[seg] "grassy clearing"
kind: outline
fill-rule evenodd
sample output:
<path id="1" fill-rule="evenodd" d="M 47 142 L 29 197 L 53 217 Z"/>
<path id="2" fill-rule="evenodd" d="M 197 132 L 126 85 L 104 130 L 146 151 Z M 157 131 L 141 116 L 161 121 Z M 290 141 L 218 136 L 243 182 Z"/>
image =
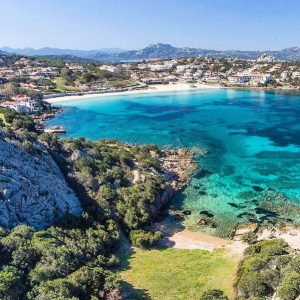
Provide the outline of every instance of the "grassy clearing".
<path id="1" fill-rule="evenodd" d="M 238 265 L 240 259 L 227 256 L 226 250 L 217 250 L 212 253 L 202 250 L 190 250 L 167 249 L 163 250 L 137 250 L 129 260 L 127 269 L 121 272 L 121 277 L 124 281 L 124 291 L 130 295 L 128 299 L 144 299 L 167 300 L 199 299 L 200 295 L 208 289 L 214 288 L 223 290 L 231 299 L 233 296 L 233 286 Z"/>
<path id="2" fill-rule="evenodd" d="M 67 85 L 66 84 L 65 80 L 61 77 L 57 77 L 52 81 L 54 81 L 56 85 L 55 89 L 58 91 L 78 91 L 81 90 L 77 87 L 75 87 Z"/>

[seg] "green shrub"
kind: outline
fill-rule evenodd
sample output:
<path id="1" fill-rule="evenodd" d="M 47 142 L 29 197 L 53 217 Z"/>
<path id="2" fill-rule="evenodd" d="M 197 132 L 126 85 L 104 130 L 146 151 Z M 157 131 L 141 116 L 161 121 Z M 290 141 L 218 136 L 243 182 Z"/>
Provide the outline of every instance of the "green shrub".
<path id="1" fill-rule="evenodd" d="M 296 273 L 300 274 L 300 256 L 296 256 L 298 257 L 293 258 L 290 263 L 290 264 L 292 271 L 296 272 Z"/>
<path id="2" fill-rule="evenodd" d="M 265 256 L 274 256 L 286 254 L 287 252 L 288 245 L 284 240 L 280 239 L 275 239 L 273 240 L 267 240 L 259 242 L 247 248 L 245 252 L 246 255 L 251 255 L 258 254 Z"/>
<path id="3" fill-rule="evenodd" d="M 256 272 L 247 272 L 243 273 L 239 281 L 238 286 L 239 292 L 243 295 L 247 297 L 256 296 L 267 296 L 270 292 L 268 287 L 264 280 L 260 274 Z"/>
<path id="4" fill-rule="evenodd" d="M 31 154 L 35 154 L 36 150 L 35 146 L 30 142 L 26 140 L 26 142 L 25 140 L 22 144 L 22 148 L 27 152 Z"/>
<path id="5" fill-rule="evenodd" d="M 157 245 L 159 241 L 163 236 L 163 235 L 160 231 L 152 232 L 147 232 L 143 230 L 133 230 L 132 232 L 131 230 L 130 238 L 133 245 L 133 246 L 141 248 L 149 248 Z"/>
<path id="6" fill-rule="evenodd" d="M 224 295 L 223 291 L 214 289 L 213 289 L 205 292 L 201 295 L 200 300 L 228 300 L 228 297 L 225 295 Z"/>
<path id="7" fill-rule="evenodd" d="M 293 274 L 287 275 L 284 279 L 281 287 L 279 288 L 278 293 L 279 297 L 284 300 L 295 300 L 300 294 L 300 275 L 295 273 Z"/>
<path id="8" fill-rule="evenodd" d="M 259 271 L 263 269 L 266 265 L 268 262 L 268 260 L 258 257 L 251 257 L 247 259 L 246 259 L 243 264 L 243 269 L 246 271 Z"/>
<path id="9" fill-rule="evenodd" d="M 255 244 L 253 243 L 257 242 L 257 236 L 256 234 L 252 232 L 247 232 L 249 233 L 245 233 L 244 236 L 243 234 L 241 238 L 243 242 L 250 244 Z"/>

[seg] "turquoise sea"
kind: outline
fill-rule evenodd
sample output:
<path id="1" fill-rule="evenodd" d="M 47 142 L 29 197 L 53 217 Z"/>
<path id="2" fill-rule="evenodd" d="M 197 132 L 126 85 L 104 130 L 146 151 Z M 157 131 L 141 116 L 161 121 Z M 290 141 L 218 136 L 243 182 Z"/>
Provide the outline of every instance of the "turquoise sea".
<path id="1" fill-rule="evenodd" d="M 196 173 L 188 186 L 178 199 L 182 207 L 191 211 L 187 225 L 195 224 L 201 217 L 212 218 L 217 225 L 233 226 L 238 222 L 258 221 L 262 222 L 273 222 L 279 219 L 297 222 L 297 214 L 290 213 L 284 207 L 285 202 L 292 211 L 300 202 L 300 95 L 289 93 L 281 93 L 258 91 L 239 91 L 224 89 L 156 94 L 144 94 L 129 96 L 113 96 L 64 102 L 60 103 L 63 107 L 63 112 L 50 121 L 49 125 L 63 125 L 67 130 L 66 137 L 85 137 L 89 139 L 114 138 L 130 143 L 150 143 L 166 147 L 206 147 L 210 152 L 205 158 L 199 158 L 199 165 L 204 167 Z M 269 208 L 274 204 L 274 209 Z"/>

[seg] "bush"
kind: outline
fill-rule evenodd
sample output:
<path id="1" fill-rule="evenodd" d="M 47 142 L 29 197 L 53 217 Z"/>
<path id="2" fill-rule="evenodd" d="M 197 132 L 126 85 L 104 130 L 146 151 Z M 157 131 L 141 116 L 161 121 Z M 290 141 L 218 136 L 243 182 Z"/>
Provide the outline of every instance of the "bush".
<path id="1" fill-rule="evenodd" d="M 159 241 L 163 236 L 163 235 L 160 231 L 152 232 L 148 232 L 141 230 L 135 230 L 131 232 L 130 236 L 133 246 L 141 248 L 149 248 L 157 245 Z"/>
<path id="2" fill-rule="evenodd" d="M 268 240 L 262 241 L 252 245 L 246 249 L 245 253 L 246 255 L 250 255 L 259 254 L 265 256 L 275 256 L 280 255 L 287 254 L 287 251 L 288 245 L 284 240 L 280 239 L 275 239 L 273 240 Z"/>
<path id="3" fill-rule="evenodd" d="M 266 265 L 268 261 L 259 257 L 251 257 L 247 259 L 246 259 L 243 264 L 243 269 L 246 271 L 259 271 L 263 269 Z"/>
<path id="4" fill-rule="evenodd" d="M 245 272 L 241 277 L 239 282 L 238 285 L 239 292 L 244 296 L 248 297 L 255 296 L 266 296 L 268 295 L 270 291 L 267 285 L 264 281 L 261 275 L 256 272 Z"/>
<path id="5" fill-rule="evenodd" d="M 291 260 L 290 265 L 292 270 L 297 273 L 300 274 L 300 256 L 299 256 L 295 257 L 295 258 Z"/>
<path id="6" fill-rule="evenodd" d="M 252 232 L 247 232 L 249 233 L 245 233 L 244 236 L 243 234 L 241 238 L 243 242 L 250 244 L 255 244 L 253 243 L 257 242 L 257 236 L 256 234 Z"/>
<path id="7" fill-rule="evenodd" d="M 228 300 L 228 297 L 225 295 L 224 295 L 223 291 L 214 289 L 210 290 L 209 290 L 205 292 L 204 292 L 200 298 L 200 300 Z"/>
<path id="8" fill-rule="evenodd" d="M 31 155 L 35 154 L 36 150 L 35 146 L 30 142 L 28 141 L 24 141 L 22 144 L 22 148 L 27 152 L 30 154 L 33 154 Z"/>
<path id="9" fill-rule="evenodd" d="M 300 294 L 300 275 L 295 273 L 287 276 L 283 281 L 283 283 L 281 287 L 279 288 L 278 293 L 279 297 L 284 300 L 295 300 Z"/>

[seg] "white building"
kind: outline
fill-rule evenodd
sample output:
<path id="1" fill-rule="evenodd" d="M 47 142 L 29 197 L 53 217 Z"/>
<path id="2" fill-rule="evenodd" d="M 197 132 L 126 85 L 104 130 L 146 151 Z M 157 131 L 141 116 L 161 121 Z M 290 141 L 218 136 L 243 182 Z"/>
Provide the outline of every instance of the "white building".
<path id="1" fill-rule="evenodd" d="M 25 95 L 18 95 L 13 97 L 12 96 L 12 101 L 13 100 L 21 106 L 27 107 L 30 111 L 34 110 L 36 106 L 36 102 L 31 99 L 32 98 Z"/>
<path id="2" fill-rule="evenodd" d="M 282 81 L 286 80 L 289 74 L 289 72 L 287 71 L 283 71 L 280 76 L 281 80 L 284 80 Z"/>
<path id="3" fill-rule="evenodd" d="M 255 61 L 260 62 L 265 62 L 270 63 L 278 61 L 276 58 L 270 55 L 267 54 L 263 54 Z"/>
<path id="4" fill-rule="evenodd" d="M 203 74 L 203 71 L 201 70 L 197 70 L 193 75 L 193 77 L 197 79 L 197 78 L 201 78 Z"/>
<path id="5" fill-rule="evenodd" d="M 272 80 L 272 76 L 269 74 L 264 74 L 256 72 L 251 72 L 247 73 L 241 73 L 234 75 L 229 76 L 228 78 L 228 82 L 232 84 L 241 84 L 250 82 L 255 83 L 260 83 L 264 84 L 271 81 Z"/>
<path id="6" fill-rule="evenodd" d="M 249 82 L 251 79 L 251 77 L 249 75 L 245 74 L 235 74 L 237 75 L 232 75 L 228 77 L 228 82 L 231 84 L 241 84 Z"/>
<path id="7" fill-rule="evenodd" d="M 272 76 L 269 74 L 264 74 L 256 72 L 254 72 L 249 74 L 250 77 L 252 82 L 265 84 L 266 83 L 270 82 L 272 80 Z"/>
<path id="8" fill-rule="evenodd" d="M 220 77 L 218 75 L 214 75 L 212 76 L 206 77 L 205 80 L 207 82 L 214 83 L 218 83 L 220 81 Z"/>
<path id="9" fill-rule="evenodd" d="M 292 74 L 292 78 L 295 79 L 296 78 L 300 78 L 300 72 L 293 72 Z"/>
<path id="10" fill-rule="evenodd" d="M 172 69 L 174 67 L 174 63 L 172 62 L 167 62 L 163 64 L 149 64 L 148 66 L 151 71 L 166 71 Z"/>
<path id="11" fill-rule="evenodd" d="M 103 65 L 98 68 L 101 70 L 103 70 L 108 71 L 114 73 L 120 73 L 122 72 L 122 68 L 116 67 L 117 66 L 107 65 Z"/>
<path id="12" fill-rule="evenodd" d="M 25 112 L 29 112 L 27 113 L 31 112 L 31 109 L 25 106 L 20 104 L 19 102 L 13 101 L 4 101 L 6 102 L 2 102 L 1 101 L 0 106 L 16 110 L 16 111 Z"/>

